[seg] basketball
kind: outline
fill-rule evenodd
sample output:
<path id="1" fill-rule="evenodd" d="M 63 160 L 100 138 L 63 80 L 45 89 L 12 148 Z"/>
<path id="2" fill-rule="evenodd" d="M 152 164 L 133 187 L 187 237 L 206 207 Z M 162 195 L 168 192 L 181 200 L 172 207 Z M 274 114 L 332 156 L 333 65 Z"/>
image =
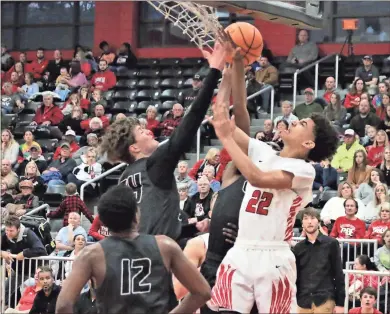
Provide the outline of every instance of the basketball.
<path id="1" fill-rule="evenodd" d="M 256 27 L 251 24 L 244 22 L 238 22 L 232 24 L 225 28 L 225 32 L 229 35 L 234 43 L 239 47 L 241 47 L 241 53 L 244 58 L 244 62 L 245 66 L 250 65 L 260 57 L 263 49 L 263 40 L 262 36 L 260 32 Z M 225 61 L 232 64 L 232 56 L 228 56 Z"/>

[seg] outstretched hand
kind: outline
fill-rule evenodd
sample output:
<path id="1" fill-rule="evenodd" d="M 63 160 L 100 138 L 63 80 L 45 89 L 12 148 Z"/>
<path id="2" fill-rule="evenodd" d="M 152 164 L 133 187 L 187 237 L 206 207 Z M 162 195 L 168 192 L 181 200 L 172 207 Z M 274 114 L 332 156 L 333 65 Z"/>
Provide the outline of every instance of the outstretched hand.
<path id="1" fill-rule="evenodd" d="M 211 54 L 209 51 L 203 50 L 202 51 L 204 58 L 207 59 L 209 64 L 210 68 L 214 68 L 219 70 L 221 71 L 224 69 L 226 61 L 225 60 L 227 55 L 231 53 L 232 49 L 232 42 L 229 36 L 222 30 L 220 30 L 214 46 L 213 52 Z"/>
<path id="2" fill-rule="evenodd" d="M 229 117 L 229 103 L 227 102 L 217 101 L 212 107 L 214 115 L 212 119 L 210 117 L 209 121 L 213 126 L 215 130 L 216 134 L 220 140 L 226 139 L 232 137 L 236 124 L 235 126 L 234 116 Z"/>

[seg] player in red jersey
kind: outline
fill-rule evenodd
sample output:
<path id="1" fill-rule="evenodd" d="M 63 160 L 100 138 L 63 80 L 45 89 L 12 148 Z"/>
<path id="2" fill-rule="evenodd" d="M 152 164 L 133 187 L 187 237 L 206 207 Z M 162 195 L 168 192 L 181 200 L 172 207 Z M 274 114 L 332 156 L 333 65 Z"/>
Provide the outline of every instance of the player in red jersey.
<path id="1" fill-rule="evenodd" d="M 268 144 L 251 138 L 235 126 L 234 118 L 229 119 L 229 98 L 213 105 L 214 117 L 212 123 L 218 137 L 236 165 L 248 182 L 245 195 L 240 209 L 238 237 L 234 246 L 227 254 L 217 272 L 217 280 L 212 292 L 212 299 L 208 304 L 211 310 L 249 313 L 255 302 L 260 313 L 296 313 L 296 276 L 295 259 L 288 243 L 291 239 L 296 213 L 312 200 L 312 185 L 315 175 L 314 168 L 305 160 L 320 161 L 331 156 L 335 153 L 338 141 L 337 134 L 329 122 L 321 115 L 313 115 L 309 118 L 292 122 L 288 130 L 282 131 L 280 135 L 285 145 L 279 156 Z"/>

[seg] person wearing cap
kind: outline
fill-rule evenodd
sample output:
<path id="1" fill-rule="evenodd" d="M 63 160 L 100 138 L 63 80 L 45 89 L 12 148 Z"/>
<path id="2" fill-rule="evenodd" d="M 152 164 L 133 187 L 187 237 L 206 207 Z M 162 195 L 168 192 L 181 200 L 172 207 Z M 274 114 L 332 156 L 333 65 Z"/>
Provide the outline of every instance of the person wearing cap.
<path id="1" fill-rule="evenodd" d="M 314 101 L 314 90 L 311 88 L 306 88 L 304 91 L 305 98 L 305 102 L 301 104 L 297 105 L 293 112 L 294 115 L 298 117 L 299 120 L 306 118 L 307 118 L 313 113 L 322 113 L 323 111 L 323 107 L 319 104 Z"/>
<path id="2" fill-rule="evenodd" d="M 17 216 L 21 216 L 35 208 L 39 207 L 39 198 L 33 194 L 34 186 L 32 181 L 28 180 L 22 180 L 19 184 L 19 189 L 21 192 L 21 194 L 16 195 L 14 204 L 19 205 L 24 205 L 22 209 L 17 210 L 16 214 Z"/>
<path id="3" fill-rule="evenodd" d="M 70 148 L 70 155 L 72 158 L 72 154 L 76 152 L 76 151 L 80 149 L 80 147 L 76 141 L 76 135 L 75 131 L 71 130 L 66 131 L 65 136 L 65 141 L 69 144 Z M 60 158 L 61 152 L 61 147 L 57 147 L 57 148 L 53 156 L 53 160 Z"/>
<path id="4" fill-rule="evenodd" d="M 28 163 L 33 162 L 35 163 L 37 167 L 39 172 L 41 173 L 46 170 L 48 165 L 43 155 L 41 155 L 41 149 L 39 145 L 33 144 L 32 144 L 29 150 L 29 156 L 25 157 L 21 162 L 17 168 L 16 171 L 17 175 L 21 176 L 25 174 L 25 170 Z"/>
<path id="5" fill-rule="evenodd" d="M 360 102 L 359 107 L 359 112 L 351 119 L 350 124 L 350 128 L 354 130 L 361 138 L 365 136 L 366 130 L 368 126 L 372 126 L 377 128 L 381 122 L 380 118 L 374 113 L 370 111 L 370 104 L 368 100 L 364 99 L 363 98 Z"/>
<path id="6" fill-rule="evenodd" d="M 192 79 L 192 89 L 187 90 L 183 92 L 178 102 L 185 108 L 189 107 L 191 104 L 196 98 L 202 85 L 203 85 L 201 77 L 199 74 L 195 74 Z"/>
<path id="7" fill-rule="evenodd" d="M 99 47 L 102 51 L 102 53 L 99 59 L 100 60 L 104 60 L 106 61 L 108 65 L 112 64 L 115 58 L 115 55 L 112 51 L 111 53 L 110 47 L 107 41 L 102 41 L 101 43 L 100 41 Z"/>
<path id="8" fill-rule="evenodd" d="M 116 84 L 116 77 L 114 73 L 108 67 L 109 63 L 104 59 L 100 59 L 99 64 L 99 71 L 93 75 L 91 80 L 91 84 L 94 88 L 99 89 L 102 91 L 108 91 L 108 90 L 113 88 Z"/>
<path id="9" fill-rule="evenodd" d="M 370 94 L 372 94 L 371 91 L 376 92 L 377 86 L 379 79 L 379 72 L 376 66 L 374 65 L 373 64 L 373 60 L 371 55 L 365 55 L 362 60 L 363 64 L 363 66 L 358 67 L 355 73 L 355 80 L 359 78 L 361 78 L 369 89 L 370 89 Z"/>
<path id="10" fill-rule="evenodd" d="M 358 140 L 356 139 L 356 135 L 354 129 L 347 129 L 344 134 L 344 140 L 343 144 L 339 146 L 332 160 L 331 165 L 334 168 L 340 173 L 347 172 L 352 168 L 354 159 L 354 155 L 357 150 L 361 150 L 365 151 L 364 146 L 360 145 Z"/>
<path id="11" fill-rule="evenodd" d="M 42 177 L 37 165 L 35 161 L 31 161 L 26 164 L 24 172 L 22 176 L 20 176 L 20 181 L 27 180 L 31 181 L 33 185 L 34 189 L 34 193 L 38 198 L 42 198 L 45 193 L 47 188 Z"/>
<path id="12" fill-rule="evenodd" d="M 25 131 L 23 138 L 25 142 L 19 146 L 22 153 L 24 158 L 28 158 L 30 155 L 30 150 L 33 145 L 41 152 L 42 152 L 42 150 L 39 144 L 35 140 L 34 142 L 34 137 L 33 133 L 29 130 Z"/>

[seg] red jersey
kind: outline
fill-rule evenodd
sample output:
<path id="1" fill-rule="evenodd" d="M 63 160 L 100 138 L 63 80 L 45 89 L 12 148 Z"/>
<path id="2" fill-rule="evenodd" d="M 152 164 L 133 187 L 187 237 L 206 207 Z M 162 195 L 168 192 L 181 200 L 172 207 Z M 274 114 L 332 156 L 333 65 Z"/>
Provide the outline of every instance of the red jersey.
<path id="1" fill-rule="evenodd" d="M 360 281 L 362 282 L 362 286 L 358 289 L 357 290 L 359 293 L 363 288 L 367 287 L 371 287 L 375 289 L 377 289 L 379 284 L 378 276 L 366 275 L 361 276 L 353 274 L 349 274 L 349 284 L 350 288 L 356 281 Z"/>
<path id="2" fill-rule="evenodd" d="M 98 214 L 94 219 L 91 226 L 88 234 L 97 240 L 103 240 L 105 237 L 110 236 L 110 233 L 107 227 L 103 225 L 99 218 Z"/>
<path id="3" fill-rule="evenodd" d="M 382 162 L 384 158 L 384 146 L 380 146 L 374 147 L 375 146 L 370 146 L 370 149 L 369 147 L 367 157 L 368 163 L 369 166 L 375 167 L 382 163 Z"/>
<path id="4" fill-rule="evenodd" d="M 106 91 L 114 87 L 116 83 L 116 78 L 115 74 L 111 71 L 107 70 L 103 72 L 98 72 L 93 75 L 91 82 L 92 85 L 99 89 L 103 91 Z"/>
<path id="5" fill-rule="evenodd" d="M 330 101 L 331 95 L 335 92 L 333 91 L 326 91 L 322 97 L 329 105 Z"/>
<path id="6" fill-rule="evenodd" d="M 383 220 L 375 220 L 370 224 L 366 233 L 365 236 L 366 239 L 377 239 L 378 241 L 378 243 L 382 244 L 382 234 L 388 229 L 390 229 L 390 221 L 386 222 L 381 221 Z"/>
<path id="7" fill-rule="evenodd" d="M 357 218 L 354 220 L 349 219 L 345 216 L 344 216 L 337 218 L 335 222 L 331 233 L 330 236 L 334 238 L 351 239 L 360 239 L 364 238 L 365 232 L 366 231 L 365 227 L 365 223 L 361 220 Z"/>

